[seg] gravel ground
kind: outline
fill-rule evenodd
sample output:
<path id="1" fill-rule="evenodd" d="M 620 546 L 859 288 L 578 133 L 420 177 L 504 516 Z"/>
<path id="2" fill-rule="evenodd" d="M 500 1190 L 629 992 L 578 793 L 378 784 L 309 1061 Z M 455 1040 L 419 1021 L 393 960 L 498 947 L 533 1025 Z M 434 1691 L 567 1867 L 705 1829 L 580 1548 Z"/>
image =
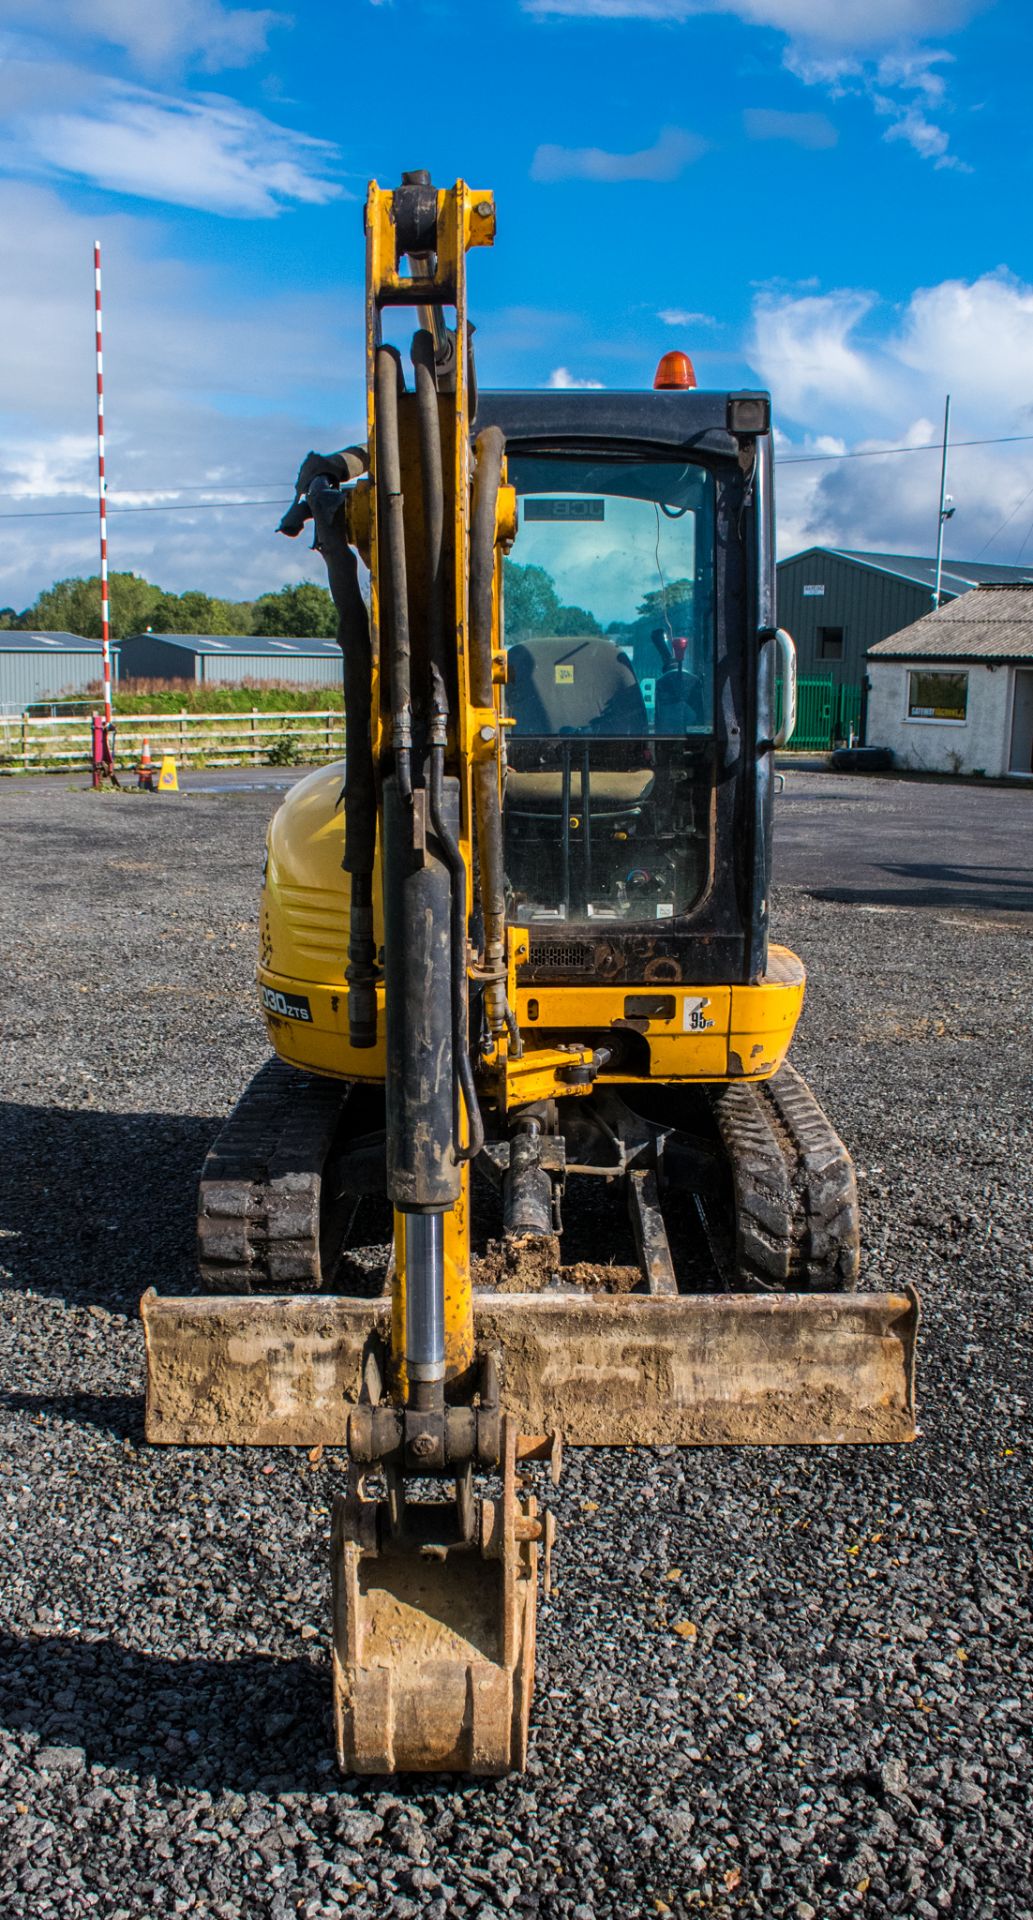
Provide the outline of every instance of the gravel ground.
<path id="1" fill-rule="evenodd" d="M 0 1543 L 0 1911 L 5 1915 L 330 1920 L 330 1916 L 540 1915 L 545 1920 L 647 1915 L 1022 1917 L 1032 1913 L 1028 1383 L 1031 1357 L 1030 920 L 992 918 L 953 899 L 931 906 L 811 898 L 799 876 L 777 892 L 776 932 L 807 958 L 811 990 L 795 1055 L 854 1149 L 862 1185 L 868 1278 L 922 1288 L 921 1439 L 910 1449 L 569 1455 L 559 1496 L 558 1590 L 544 1607 L 528 1774 L 497 1785 L 436 1778 L 369 1785 L 337 1779 L 330 1758 L 325 1542 L 336 1464 L 291 1453 L 151 1451 L 142 1444 L 139 1291 L 191 1286 L 193 1185 L 214 1126 L 265 1053 L 249 983 L 262 832 L 275 792 L 192 793 L 172 802 L 9 783 L 0 792 L 7 872 L 0 913 L 7 1043 L 2 1053 L 2 1497 L 8 1523 Z M 911 787 L 856 781 L 854 793 L 897 830 Z M 808 795 L 816 846 L 830 783 L 791 775 L 796 834 Z M 952 789 L 944 788 L 935 846 L 952 862 Z"/>

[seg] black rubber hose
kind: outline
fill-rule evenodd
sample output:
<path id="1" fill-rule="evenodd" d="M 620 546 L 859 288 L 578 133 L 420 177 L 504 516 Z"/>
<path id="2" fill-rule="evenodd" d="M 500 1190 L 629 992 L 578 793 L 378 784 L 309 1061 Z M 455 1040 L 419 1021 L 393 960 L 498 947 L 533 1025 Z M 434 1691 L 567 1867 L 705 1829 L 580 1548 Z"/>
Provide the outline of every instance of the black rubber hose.
<path id="1" fill-rule="evenodd" d="M 368 613 L 360 590 L 357 555 L 347 541 L 343 518 L 344 498 L 328 478 L 319 475 L 310 481 L 307 497 L 315 522 L 317 544 L 325 560 L 338 619 L 345 713 L 344 848 L 342 867 L 351 877 L 347 979 L 348 985 L 349 1043 L 358 1050 L 375 1046 L 377 1037 L 376 952 L 373 928 L 372 883 L 376 843 L 376 799 L 371 741 L 371 648 Z"/>
<path id="2" fill-rule="evenodd" d="M 489 707 L 493 700 L 492 623 L 497 506 L 505 444 L 502 431 L 495 427 L 484 429 L 475 442 L 476 463 L 472 494 L 469 577 L 470 625 L 470 671 L 471 695 L 476 706 Z"/>
<path id="3" fill-rule="evenodd" d="M 479 394 L 473 336 L 476 330 L 474 323 L 467 321 L 467 403 L 468 417 L 471 423 L 475 423 L 478 409 Z"/>
<path id="4" fill-rule="evenodd" d="M 467 1145 L 462 1147 L 457 1100 L 454 1110 L 455 1157 L 459 1164 L 476 1158 L 484 1146 L 484 1131 L 469 1052 L 466 952 L 467 939 L 466 872 L 460 849 L 444 820 L 442 802 L 445 755 L 444 729 L 445 711 L 442 702 L 432 721 L 442 736 L 431 743 L 429 800 L 431 822 L 451 877 L 451 999 L 454 1065 L 467 1115 L 469 1138 Z M 432 700 L 439 692 L 439 684 L 435 684 Z"/>
<path id="5" fill-rule="evenodd" d="M 472 702 L 484 710 L 493 706 L 493 600 L 497 507 L 505 445 L 501 429 L 490 427 L 477 437 L 471 516 L 469 578 L 470 618 L 470 682 Z M 495 759 L 475 761 L 473 775 L 484 942 L 485 1005 L 491 1030 L 499 1033 L 506 1023 L 505 889 L 502 814 Z"/>
<path id="6" fill-rule="evenodd" d="M 401 376 L 400 356 L 394 348 L 382 346 L 376 349 L 375 378 L 376 423 L 376 485 L 379 527 L 386 563 L 381 572 L 382 590 L 386 582 L 383 608 L 389 624 L 389 675 L 395 767 L 399 793 L 407 801 L 411 799 L 412 716 L 408 598 L 398 416 L 398 399 Z"/>
<path id="7" fill-rule="evenodd" d="M 442 805 L 448 701 L 446 689 L 447 664 L 444 645 L 443 564 L 445 503 L 434 338 L 429 329 L 416 332 L 412 344 L 421 462 L 426 552 L 427 618 L 432 742 L 430 752 L 430 816 L 451 878 L 450 939 L 452 1038 L 456 1077 L 453 1121 L 456 1162 L 473 1159 L 483 1146 L 484 1133 L 469 1054 L 468 1026 L 466 870 L 459 847 L 446 827 Z M 468 1113 L 469 1145 L 461 1146 L 460 1095 Z"/>
<path id="8" fill-rule="evenodd" d="M 426 560 L 426 591 L 428 652 L 431 671 L 437 670 L 445 687 L 449 684 L 444 644 L 443 566 L 445 509 L 441 434 L 433 334 L 422 328 L 414 334 L 411 352 L 414 372 L 421 464 Z"/>

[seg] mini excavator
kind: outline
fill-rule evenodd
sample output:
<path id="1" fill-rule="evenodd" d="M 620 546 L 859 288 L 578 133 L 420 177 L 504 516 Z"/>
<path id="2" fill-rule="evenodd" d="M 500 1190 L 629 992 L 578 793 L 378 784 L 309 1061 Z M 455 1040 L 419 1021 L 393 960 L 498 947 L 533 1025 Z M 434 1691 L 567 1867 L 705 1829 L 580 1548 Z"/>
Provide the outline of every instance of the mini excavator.
<path id="1" fill-rule="evenodd" d="M 346 759 L 301 778 L 272 819 L 262 884 L 258 991 L 274 1052 L 215 1139 L 200 1181 L 200 1294 L 144 1297 L 148 1438 L 161 1444 L 339 1447 L 345 1473 L 332 1515 L 332 1663 L 337 1755 L 347 1773 L 520 1770 L 527 1752 L 540 1569 L 547 1584 L 555 1524 L 532 1490 L 565 1446 L 875 1443 L 912 1439 L 917 1298 L 861 1289 L 856 1187 L 848 1151 L 786 1054 L 803 1003 L 803 965 L 769 938 L 774 747 L 793 730 L 796 658 L 775 613 L 771 407 L 766 392 L 698 390 L 687 355 L 665 353 L 652 390 L 477 392 L 467 308 L 467 252 L 494 242 L 494 196 L 411 172 L 393 192 L 371 184 L 366 205 L 367 445 L 304 460 L 285 533 L 312 522 L 338 611 L 345 701 Z M 402 308 L 417 322 L 405 354 L 384 335 Z"/>

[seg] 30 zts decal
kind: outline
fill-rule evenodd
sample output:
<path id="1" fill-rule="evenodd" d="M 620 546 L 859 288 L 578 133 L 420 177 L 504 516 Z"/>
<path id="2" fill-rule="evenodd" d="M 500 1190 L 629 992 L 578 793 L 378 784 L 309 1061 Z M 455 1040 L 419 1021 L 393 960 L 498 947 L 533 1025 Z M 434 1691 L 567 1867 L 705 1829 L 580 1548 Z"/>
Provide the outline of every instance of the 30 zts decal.
<path id="1" fill-rule="evenodd" d="M 309 1000 L 303 996 L 285 993 L 262 984 L 260 988 L 261 999 L 266 1011 L 288 1019 L 310 1023 L 312 1019 Z"/>

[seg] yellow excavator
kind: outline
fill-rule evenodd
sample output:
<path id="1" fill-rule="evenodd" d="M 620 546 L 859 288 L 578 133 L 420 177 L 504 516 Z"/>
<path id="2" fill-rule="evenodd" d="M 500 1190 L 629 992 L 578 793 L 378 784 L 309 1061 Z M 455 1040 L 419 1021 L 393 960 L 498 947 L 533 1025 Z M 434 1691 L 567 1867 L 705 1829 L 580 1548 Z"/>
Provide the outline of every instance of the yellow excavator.
<path id="1" fill-rule="evenodd" d="M 258 991 L 274 1052 L 216 1138 L 202 1174 L 198 1215 L 202 1293 L 144 1299 L 148 1437 L 159 1444 L 339 1447 L 345 1472 L 332 1520 L 333 1683 L 338 1761 L 350 1774 L 429 1769 L 500 1775 L 525 1763 L 541 1563 L 547 1583 L 555 1526 L 534 1495 L 536 1460 L 559 1472 L 562 1446 L 895 1443 L 914 1437 L 915 1296 L 861 1291 L 855 1178 L 847 1150 L 786 1055 L 804 997 L 801 961 L 769 940 L 774 749 L 793 729 L 796 660 L 775 613 L 771 416 L 766 392 L 698 390 L 687 355 L 665 354 L 650 390 L 477 392 L 466 293 L 467 251 L 494 242 L 494 196 L 413 173 L 366 199 L 367 445 L 305 459 L 283 532 L 312 522 L 340 619 L 347 757 L 298 781 L 271 822 L 261 892 Z M 408 354 L 385 338 L 398 309 L 416 310 Z"/>

